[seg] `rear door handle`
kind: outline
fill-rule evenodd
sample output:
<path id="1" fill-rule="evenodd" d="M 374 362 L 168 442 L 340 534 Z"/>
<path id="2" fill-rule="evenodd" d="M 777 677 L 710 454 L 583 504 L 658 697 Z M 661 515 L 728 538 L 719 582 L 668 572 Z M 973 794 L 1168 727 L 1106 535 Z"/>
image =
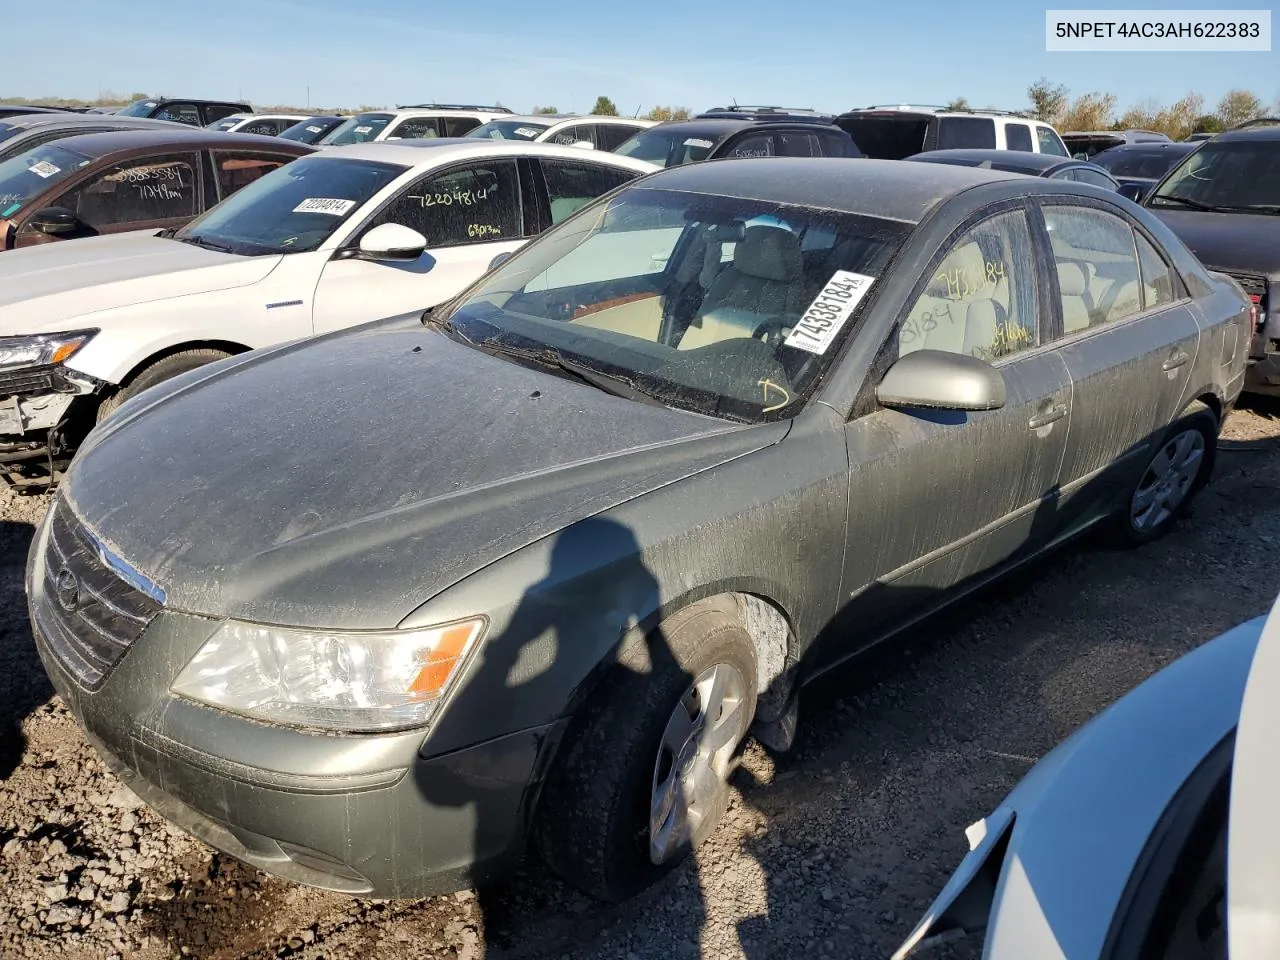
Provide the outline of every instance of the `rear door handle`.
<path id="1" fill-rule="evenodd" d="M 1162 365 L 1162 369 L 1167 372 L 1177 369 L 1189 361 L 1189 355 L 1182 351 L 1178 351 L 1168 358 Z"/>
<path id="2" fill-rule="evenodd" d="M 1037 429 L 1053 423 L 1067 415 L 1068 408 L 1065 403 L 1057 403 L 1032 417 L 1028 422 L 1028 428 Z"/>

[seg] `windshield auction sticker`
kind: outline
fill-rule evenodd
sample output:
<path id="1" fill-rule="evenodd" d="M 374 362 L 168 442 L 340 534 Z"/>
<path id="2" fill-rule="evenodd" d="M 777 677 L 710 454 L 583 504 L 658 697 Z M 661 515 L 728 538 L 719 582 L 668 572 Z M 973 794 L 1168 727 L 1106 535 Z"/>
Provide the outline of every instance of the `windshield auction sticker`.
<path id="1" fill-rule="evenodd" d="M 297 213 L 319 213 L 337 216 L 343 216 L 356 206 L 356 201 L 346 199 L 328 198 L 310 198 L 301 202 L 292 212 Z"/>
<path id="2" fill-rule="evenodd" d="M 42 178 L 47 178 L 61 172 L 61 168 L 47 161 L 40 161 L 33 164 L 28 167 L 29 172 L 33 173 Z"/>
<path id="3" fill-rule="evenodd" d="M 806 310 L 783 344 L 821 356 L 827 351 L 876 278 L 839 269 L 831 278 Z"/>

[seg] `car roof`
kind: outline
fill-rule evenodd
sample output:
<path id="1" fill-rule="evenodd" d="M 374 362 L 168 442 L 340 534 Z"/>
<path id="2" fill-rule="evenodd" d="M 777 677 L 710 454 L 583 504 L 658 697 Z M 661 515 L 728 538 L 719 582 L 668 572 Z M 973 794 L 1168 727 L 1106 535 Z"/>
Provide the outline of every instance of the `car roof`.
<path id="1" fill-rule="evenodd" d="M 416 116 L 460 116 L 471 117 L 477 115 L 487 115 L 494 119 L 507 119 L 512 115 L 481 109 L 477 110 L 467 109 L 439 108 L 391 108 L 387 109 L 377 109 L 361 111 L 351 116 L 366 116 L 376 114 L 390 115 L 395 117 Z"/>
<path id="2" fill-rule="evenodd" d="M 861 116 L 898 114 L 922 118 L 949 117 L 1005 118 L 1012 121 L 1049 126 L 1046 122 L 1014 112 L 995 109 L 954 111 L 942 106 L 900 104 L 902 105 L 878 105 L 854 108 L 838 115 L 837 119 Z"/>
<path id="3" fill-rule="evenodd" d="M 161 148 L 169 146 L 186 149 L 252 147 L 282 146 L 287 153 L 297 149 L 298 154 L 313 152 L 313 148 L 295 141 L 253 134 L 227 133 L 162 121 L 175 130 L 123 130 L 92 133 L 64 138 L 54 142 L 58 147 L 65 148 L 89 157 L 98 158 L 122 151 L 136 149 Z"/>
<path id="4" fill-rule="evenodd" d="M 170 103 L 190 103 L 196 105 L 234 106 L 248 110 L 252 109 L 248 102 L 240 100 L 233 101 L 229 100 L 216 100 L 186 97 L 175 97 L 164 96 L 160 97 L 146 97 L 135 99 L 132 103 L 149 103 L 153 102 L 158 105 Z"/>
<path id="5" fill-rule="evenodd" d="M 326 146 L 317 151 L 321 155 L 417 166 L 433 167 L 457 160 L 488 157 L 544 156 L 562 159 L 593 160 L 646 172 L 657 169 L 656 165 L 605 151 L 585 151 L 578 147 L 545 143 L 460 137 L 456 138 L 436 138 L 375 141 L 339 146 Z M 268 140 L 276 138 L 254 138 Z"/>
<path id="6" fill-rule="evenodd" d="M 47 114 L 23 115 L 1 120 L 10 130 L 58 127 L 72 128 L 90 124 L 100 124 L 107 122 L 132 129 L 169 129 L 174 122 L 152 118 L 132 117 L 106 114 L 45 113 Z"/>
<path id="7" fill-rule="evenodd" d="M 748 128 L 760 128 L 775 129 L 785 126 L 789 123 L 806 127 L 828 127 L 832 125 L 824 119 L 812 119 L 798 116 L 769 120 L 758 120 L 747 118 L 736 118 L 720 117 L 665 121 L 646 128 L 651 131 L 675 129 L 683 136 L 696 137 L 706 136 L 719 137 Z"/>
<path id="8" fill-rule="evenodd" d="M 1057 155 L 1024 151 L 974 148 L 959 148 L 929 151 L 914 155 L 905 159 L 918 161 L 931 158 L 925 162 L 948 162 L 995 165 L 999 164 L 1006 168 L 1042 173 L 1064 165 L 1081 165 L 1083 162 Z"/>
<path id="9" fill-rule="evenodd" d="M 1104 154 L 1137 153 L 1156 154 L 1164 152 L 1190 152 L 1199 148 L 1204 141 L 1138 141 L 1118 144 L 1099 152 L 1096 156 Z"/>
<path id="10" fill-rule="evenodd" d="M 1274 125 L 1263 125 L 1245 128 L 1237 128 L 1219 133 L 1212 139 L 1216 142 L 1227 141 L 1250 140 L 1276 141 L 1280 139 L 1280 124 Z"/>
<path id="11" fill-rule="evenodd" d="M 859 158 L 786 158 L 726 159 L 708 163 L 693 163 L 670 167 L 645 179 L 637 188 L 664 189 L 751 199 L 917 223 L 938 203 L 975 186 L 1010 180 L 1026 181 L 1022 175 L 948 164 L 929 164 L 927 175 L 921 166 L 900 161 Z"/>

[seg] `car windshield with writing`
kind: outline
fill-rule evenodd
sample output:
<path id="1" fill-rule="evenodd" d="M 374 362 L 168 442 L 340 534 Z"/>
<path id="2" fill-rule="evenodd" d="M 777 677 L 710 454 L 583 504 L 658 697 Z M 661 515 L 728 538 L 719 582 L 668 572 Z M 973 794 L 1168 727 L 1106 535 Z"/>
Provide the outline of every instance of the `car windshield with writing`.
<path id="1" fill-rule="evenodd" d="M 1148 207 L 1166 209 L 1173 208 L 1267 214 L 1280 213 L 1280 142 L 1273 140 L 1236 140 L 1232 141 L 1210 141 L 1189 156 L 1161 183 L 1148 201 Z"/>
<path id="2" fill-rule="evenodd" d="M 497 140 L 533 141 L 550 127 L 550 124 L 533 121 L 496 120 L 481 125 L 464 135 L 469 138 L 479 138 Z"/>
<path id="3" fill-rule="evenodd" d="M 352 159 L 313 156 L 299 158 L 249 184 L 174 234 L 173 239 L 245 255 L 258 255 L 315 251 L 360 207 L 409 168 L 401 165 Z"/>
<path id="4" fill-rule="evenodd" d="M 620 395 L 747 423 L 795 414 L 859 322 L 859 306 L 910 229 L 900 222 L 755 200 L 635 187 L 625 189 L 604 206 L 589 206 L 498 267 L 466 297 L 426 318 L 463 342 L 508 359 L 588 382 Z"/>
<path id="5" fill-rule="evenodd" d="M 0 163 L 0 217 L 6 218 L 11 217 L 52 185 L 68 177 L 91 162 L 89 158 L 53 144 L 42 146 Z"/>
<path id="6" fill-rule="evenodd" d="M 342 122 L 341 118 L 329 117 L 313 117 L 299 122 L 289 127 L 279 134 L 279 138 L 307 144 L 316 144 L 329 132 L 336 128 Z"/>
<path id="7" fill-rule="evenodd" d="M 155 109 L 159 104 L 159 100 L 145 99 L 136 101 L 121 109 L 116 111 L 117 115 L 140 117 L 150 117 Z"/>
<path id="8" fill-rule="evenodd" d="M 329 146 L 347 145 L 372 141 L 383 131 L 393 118 L 393 113 L 364 113 L 350 118 L 333 130 L 320 141 L 320 145 Z"/>
<path id="9" fill-rule="evenodd" d="M 617 154 L 668 167 L 705 160 L 718 143 L 725 139 L 736 127 L 718 134 L 700 133 L 696 136 L 685 129 L 671 129 L 653 128 L 637 134 L 618 147 Z"/>

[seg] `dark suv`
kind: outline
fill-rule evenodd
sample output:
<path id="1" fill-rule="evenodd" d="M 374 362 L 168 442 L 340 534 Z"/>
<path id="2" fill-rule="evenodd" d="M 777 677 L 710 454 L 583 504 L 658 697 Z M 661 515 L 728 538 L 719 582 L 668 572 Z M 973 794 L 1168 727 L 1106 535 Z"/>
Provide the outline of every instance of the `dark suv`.
<path id="1" fill-rule="evenodd" d="M 834 125 L 832 116 L 811 111 L 774 107 L 733 107 L 714 108 L 687 120 L 669 121 L 639 132 L 617 148 L 616 153 L 669 167 L 686 163 L 727 158 L 783 156 L 808 157 L 862 157 L 862 153 L 850 135 Z"/>
<path id="2" fill-rule="evenodd" d="M 254 113 L 253 108 L 245 102 L 218 101 L 166 98 L 161 97 L 138 100 L 116 112 L 120 115 L 153 118 L 172 121 L 203 128 L 235 113 Z"/>
<path id="3" fill-rule="evenodd" d="M 1245 389 L 1256 394 L 1280 395 L 1280 126 L 1260 125 L 1224 132 L 1205 142 L 1169 171 L 1149 192 L 1143 203 L 1173 230 L 1209 268 L 1232 276 L 1243 288 L 1257 308 L 1250 367 Z"/>

